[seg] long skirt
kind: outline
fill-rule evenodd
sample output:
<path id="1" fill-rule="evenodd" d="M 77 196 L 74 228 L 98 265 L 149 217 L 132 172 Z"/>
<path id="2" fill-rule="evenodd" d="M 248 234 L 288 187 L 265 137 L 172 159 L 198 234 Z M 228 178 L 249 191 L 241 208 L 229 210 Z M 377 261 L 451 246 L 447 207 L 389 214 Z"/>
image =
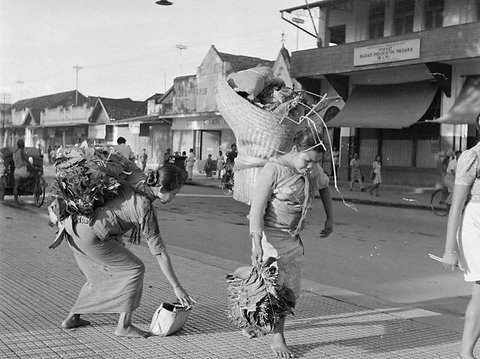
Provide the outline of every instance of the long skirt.
<path id="1" fill-rule="evenodd" d="M 299 236 L 292 236 L 289 232 L 277 229 L 265 227 L 264 230 L 262 239 L 263 255 L 263 260 L 265 260 L 269 257 L 273 257 L 277 258 L 276 265 L 279 272 L 279 283 L 293 290 L 297 299 L 299 298 L 301 290 L 301 280 L 303 264 L 304 252 L 303 244 Z"/>
<path id="2" fill-rule="evenodd" d="M 464 271 L 464 280 L 470 282 L 480 280 L 480 256 L 477 254 L 480 253 L 480 203 L 468 203 L 464 210 L 462 218 L 461 225 L 458 235 L 458 243 L 460 251 L 460 259 L 462 268 Z"/>
<path id="3" fill-rule="evenodd" d="M 71 245 L 76 260 L 80 269 L 87 279 L 81 290 L 77 300 L 70 312 L 75 314 L 94 313 L 113 313 L 132 312 L 140 306 L 145 268 L 144 263 L 121 243 L 114 239 L 103 241 L 99 239 L 88 224 L 79 224 L 75 227 L 78 235 L 72 235 L 72 239 L 77 249 Z"/>

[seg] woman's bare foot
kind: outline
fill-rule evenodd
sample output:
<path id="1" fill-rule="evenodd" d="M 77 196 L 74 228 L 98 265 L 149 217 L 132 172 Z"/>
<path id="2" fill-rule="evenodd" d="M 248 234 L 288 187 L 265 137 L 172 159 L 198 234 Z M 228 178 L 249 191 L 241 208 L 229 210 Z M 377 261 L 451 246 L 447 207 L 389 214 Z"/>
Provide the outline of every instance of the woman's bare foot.
<path id="1" fill-rule="evenodd" d="M 273 336 L 273 342 L 271 346 L 273 352 L 277 357 L 288 358 L 293 358 L 294 356 L 293 352 L 287 347 L 283 333 L 275 333 Z"/>
<path id="2" fill-rule="evenodd" d="M 79 314 L 71 314 L 62 322 L 61 327 L 64 329 L 71 329 L 79 327 L 84 326 L 90 325 L 90 322 L 86 320 L 81 319 Z"/>
<path id="3" fill-rule="evenodd" d="M 130 325 L 124 328 L 122 326 L 120 329 L 118 326 L 115 332 L 115 335 L 120 336 L 130 337 L 137 338 L 146 338 L 152 335 L 148 332 L 142 330 L 132 325 Z"/>

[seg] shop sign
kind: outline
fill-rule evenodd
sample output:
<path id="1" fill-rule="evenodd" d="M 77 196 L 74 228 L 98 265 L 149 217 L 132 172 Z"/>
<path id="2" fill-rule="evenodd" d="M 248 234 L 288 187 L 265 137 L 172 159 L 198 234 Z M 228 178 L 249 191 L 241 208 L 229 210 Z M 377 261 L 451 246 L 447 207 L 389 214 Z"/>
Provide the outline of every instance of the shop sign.
<path id="1" fill-rule="evenodd" d="M 401 61 L 420 58 L 420 39 L 412 39 L 410 40 L 406 40 L 388 43 L 372 45 L 370 46 L 355 48 L 354 51 L 354 55 L 353 66 L 360 66 L 381 63 Z"/>
<path id="2" fill-rule="evenodd" d="M 210 118 L 194 120 L 178 119 L 174 119 L 172 126 L 172 130 L 215 130 L 228 128 L 228 126 L 222 118 L 218 117 L 219 118 Z"/>

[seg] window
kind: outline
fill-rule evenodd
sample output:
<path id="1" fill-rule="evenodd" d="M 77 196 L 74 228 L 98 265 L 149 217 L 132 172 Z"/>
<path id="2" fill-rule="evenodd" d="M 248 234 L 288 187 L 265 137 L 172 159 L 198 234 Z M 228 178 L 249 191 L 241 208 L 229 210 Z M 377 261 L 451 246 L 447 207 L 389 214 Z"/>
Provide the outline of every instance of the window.
<path id="1" fill-rule="evenodd" d="M 403 34 L 412 33 L 413 31 L 414 10 L 415 6 L 415 0 L 399 0 L 395 3 L 393 24 L 394 28 L 394 35 L 399 35 Z"/>
<path id="2" fill-rule="evenodd" d="M 425 5 L 424 13 L 425 29 L 426 30 L 442 27 L 443 23 L 444 0 L 426 0 Z"/>
<path id="3" fill-rule="evenodd" d="M 106 131 L 105 140 L 108 141 L 113 141 L 113 132 L 114 126 L 108 125 L 106 125 Z"/>
<path id="4" fill-rule="evenodd" d="M 380 4 L 370 5 L 368 24 L 368 38 L 371 39 L 382 38 L 384 35 L 384 30 L 385 8 L 385 4 Z"/>
<path id="5" fill-rule="evenodd" d="M 346 25 L 341 25 L 339 26 L 331 27 L 329 28 L 330 34 L 330 43 L 333 44 L 339 45 L 340 44 L 344 44 L 346 39 Z"/>

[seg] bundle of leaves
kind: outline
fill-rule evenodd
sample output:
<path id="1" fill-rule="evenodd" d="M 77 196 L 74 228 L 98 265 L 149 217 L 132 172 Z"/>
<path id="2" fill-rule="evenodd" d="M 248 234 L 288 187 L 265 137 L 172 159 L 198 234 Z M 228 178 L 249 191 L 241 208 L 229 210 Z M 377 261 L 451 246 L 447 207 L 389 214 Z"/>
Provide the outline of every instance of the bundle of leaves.
<path id="1" fill-rule="evenodd" d="M 270 257 L 265 262 L 254 267 L 247 267 L 243 274 L 240 268 L 233 274 L 227 275 L 227 289 L 229 298 L 229 302 L 227 310 L 227 316 L 235 327 L 255 332 L 257 336 L 265 335 L 272 332 L 275 326 L 279 321 L 281 317 L 289 314 L 293 314 L 293 309 L 295 305 L 295 295 L 291 289 L 278 284 L 278 271 L 276 267 L 272 265 L 277 259 Z"/>
<path id="2" fill-rule="evenodd" d="M 92 218 L 97 208 L 101 207 L 109 200 L 118 195 L 118 189 L 129 173 L 134 170 L 135 164 L 119 154 L 114 153 L 106 149 L 83 148 L 79 147 L 72 147 L 64 150 L 62 157 L 56 159 L 55 168 L 55 183 L 53 187 L 53 194 L 64 199 L 66 204 L 65 209 L 68 214 L 77 214 Z"/>

